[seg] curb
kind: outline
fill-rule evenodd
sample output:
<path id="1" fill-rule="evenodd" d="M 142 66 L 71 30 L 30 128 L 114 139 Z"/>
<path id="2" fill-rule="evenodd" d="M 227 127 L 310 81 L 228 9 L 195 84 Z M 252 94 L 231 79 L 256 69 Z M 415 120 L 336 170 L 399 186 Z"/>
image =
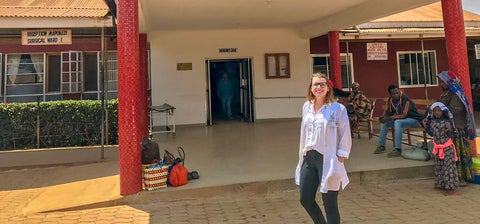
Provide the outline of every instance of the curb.
<path id="1" fill-rule="evenodd" d="M 42 211 L 41 213 L 57 212 L 82 210 L 109 207 L 122 205 L 145 204 L 156 202 L 169 202 L 201 199 L 221 197 L 230 197 L 233 195 L 242 197 L 253 196 L 265 196 L 271 193 L 282 191 L 297 191 L 298 187 L 294 183 L 294 178 L 288 178 L 286 179 L 272 180 L 233 184 L 218 186 L 213 186 L 196 188 L 180 189 L 173 187 L 168 187 L 164 189 L 153 191 L 143 191 L 130 195 L 119 196 L 105 201 L 64 208 L 46 211 Z M 350 180 L 350 184 L 357 184 L 361 185 L 393 182 L 411 179 L 424 179 L 433 178 L 433 165 L 426 165 L 422 166 L 376 170 L 352 172 L 348 173 Z"/>

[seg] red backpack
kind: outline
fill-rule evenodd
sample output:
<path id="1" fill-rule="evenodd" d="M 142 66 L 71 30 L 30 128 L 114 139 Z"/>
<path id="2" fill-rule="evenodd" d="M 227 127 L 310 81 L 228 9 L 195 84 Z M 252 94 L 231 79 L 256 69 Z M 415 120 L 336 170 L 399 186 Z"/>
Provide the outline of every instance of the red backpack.
<path id="1" fill-rule="evenodd" d="M 184 167 L 185 157 L 185 153 L 182 147 L 178 147 L 179 158 L 173 158 L 173 164 L 171 168 L 169 171 L 168 181 L 170 185 L 175 187 L 184 185 L 188 183 L 188 172 L 187 168 Z M 173 154 L 169 153 L 170 155 L 174 157 Z M 167 150 L 166 153 L 168 152 Z"/>
<path id="2" fill-rule="evenodd" d="M 170 184 L 175 187 L 184 185 L 188 183 L 188 170 L 180 163 L 176 163 L 178 164 L 174 165 L 170 172 L 169 177 L 168 179 Z"/>

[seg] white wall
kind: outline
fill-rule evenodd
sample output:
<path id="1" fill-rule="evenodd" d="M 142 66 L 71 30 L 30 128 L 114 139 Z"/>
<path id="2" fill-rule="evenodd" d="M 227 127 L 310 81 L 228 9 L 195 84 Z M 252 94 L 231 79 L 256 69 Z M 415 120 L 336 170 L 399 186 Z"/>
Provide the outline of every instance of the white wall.
<path id="1" fill-rule="evenodd" d="M 310 68 L 309 39 L 302 39 L 295 30 L 279 29 L 271 29 L 267 30 L 221 30 L 199 31 L 160 31 L 147 34 L 151 49 L 152 99 L 153 106 L 167 103 L 177 108 L 175 112 L 177 124 L 193 124 L 206 123 L 206 71 L 205 60 L 215 58 L 252 58 L 254 89 L 254 98 L 271 97 L 305 97 L 310 76 Z M 255 118 L 260 119 L 301 117 L 301 107 L 306 98 L 280 98 L 278 99 L 255 99 Z M 290 53 L 291 78 L 287 79 L 265 79 L 265 64 L 264 53 Z M 194 68 L 190 71 L 176 71 L 176 63 L 192 63 Z M 219 53 L 219 48 L 237 48 L 237 53 Z"/>

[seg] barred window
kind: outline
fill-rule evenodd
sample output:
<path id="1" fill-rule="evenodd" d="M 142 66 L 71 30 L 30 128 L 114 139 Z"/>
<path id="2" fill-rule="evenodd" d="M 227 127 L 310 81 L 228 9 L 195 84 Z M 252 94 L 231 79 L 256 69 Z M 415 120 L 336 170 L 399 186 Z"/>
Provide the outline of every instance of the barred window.
<path id="1" fill-rule="evenodd" d="M 349 53 L 347 58 L 347 54 L 341 54 L 340 56 L 341 62 L 340 60 L 341 65 L 342 81 L 342 88 L 348 89 L 350 84 L 354 81 L 353 70 L 353 64 L 352 55 L 353 54 Z M 321 54 L 317 55 L 311 55 L 312 61 L 312 72 L 315 73 L 319 72 L 325 74 L 331 78 L 331 67 L 330 58 L 329 54 Z"/>
<path id="2" fill-rule="evenodd" d="M 421 52 L 415 51 L 413 52 L 397 52 L 398 66 L 398 78 L 400 87 L 417 87 L 427 85 L 437 85 L 437 80 L 436 76 L 437 72 L 436 53 L 435 51 L 427 51 Z"/>
<path id="3" fill-rule="evenodd" d="M 8 54 L 6 57 L 6 79 L 7 85 L 12 84 L 26 84 L 43 83 L 44 71 L 44 54 Z"/>

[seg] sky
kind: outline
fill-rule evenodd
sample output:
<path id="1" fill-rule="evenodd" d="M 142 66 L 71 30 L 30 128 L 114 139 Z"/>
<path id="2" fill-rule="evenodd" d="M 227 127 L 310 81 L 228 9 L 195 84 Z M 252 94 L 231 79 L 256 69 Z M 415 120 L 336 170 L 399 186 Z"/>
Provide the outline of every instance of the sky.
<path id="1" fill-rule="evenodd" d="M 463 9 L 469 11 L 473 12 L 477 14 L 480 14 L 480 0 L 462 0 Z"/>

